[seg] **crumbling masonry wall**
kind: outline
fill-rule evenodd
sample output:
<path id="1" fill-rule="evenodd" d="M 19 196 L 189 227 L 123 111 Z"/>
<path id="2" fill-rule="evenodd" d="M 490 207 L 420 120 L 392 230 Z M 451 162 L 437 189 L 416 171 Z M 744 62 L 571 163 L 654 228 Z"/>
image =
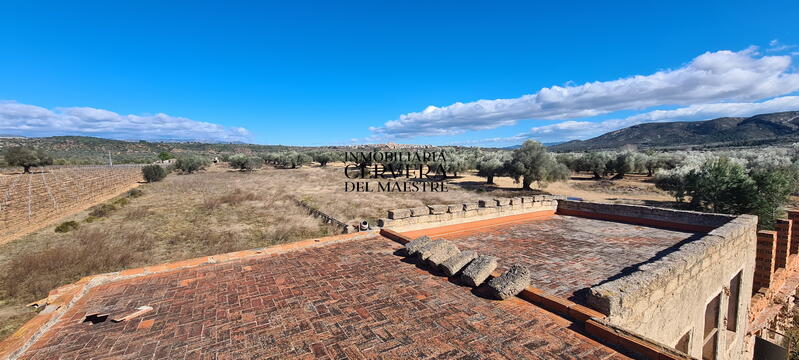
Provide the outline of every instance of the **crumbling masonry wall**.
<path id="1" fill-rule="evenodd" d="M 675 346 L 686 333 L 690 333 L 688 354 L 701 359 L 704 334 L 705 307 L 715 297 L 721 293 L 718 327 L 720 336 L 716 337 L 716 359 L 740 359 L 743 353 L 748 311 L 751 299 L 757 228 L 757 218 L 749 215 L 731 216 L 680 211 L 637 206 L 566 201 L 560 201 L 558 213 L 589 216 L 610 220 L 635 221 L 642 224 L 696 230 L 713 229 L 699 239 L 688 242 L 671 252 L 639 266 L 634 272 L 591 288 L 588 297 L 589 305 L 606 315 L 611 323 L 670 346 Z M 730 296 L 729 284 L 738 273 L 742 273 L 737 308 L 737 330 L 733 333 L 727 331 L 727 307 Z"/>

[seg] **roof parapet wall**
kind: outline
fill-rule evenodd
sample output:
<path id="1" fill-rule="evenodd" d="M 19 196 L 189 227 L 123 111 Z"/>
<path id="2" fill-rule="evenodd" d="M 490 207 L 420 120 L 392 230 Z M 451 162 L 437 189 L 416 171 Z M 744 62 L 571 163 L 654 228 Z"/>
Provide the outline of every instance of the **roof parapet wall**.
<path id="1" fill-rule="evenodd" d="M 590 288 L 587 297 L 588 305 L 607 316 L 608 321 L 667 344 L 675 343 L 687 328 L 700 328 L 699 320 L 709 299 L 727 288 L 727 283 L 738 272 L 742 273 L 741 294 L 748 294 L 751 288 L 757 226 L 757 217 L 752 215 L 728 216 L 696 213 L 697 217 L 692 219 L 689 212 L 683 212 L 658 209 L 658 213 L 671 220 L 692 221 L 694 225 L 704 225 L 717 224 L 726 219 L 731 219 L 697 239 L 686 242 L 674 250 L 640 265 L 630 273 Z M 739 309 L 748 309 L 750 302 L 749 296 L 740 296 Z M 746 323 L 745 312 L 739 312 L 738 323 Z M 736 333 L 736 343 L 740 345 L 744 332 L 740 331 Z M 638 211 L 644 215 L 650 210 L 642 206 Z M 691 353 L 702 350 L 696 347 Z"/>
<path id="2" fill-rule="evenodd" d="M 403 231 L 416 230 L 426 228 L 443 226 L 520 214 L 535 212 L 552 212 L 558 208 L 558 203 L 562 197 L 547 195 L 535 195 L 522 197 L 489 199 L 481 200 L 477 202 L 442 205 L 432 205 L 410 209 L 396 209 L 388 211 L 388 217 L 379 219 L 378 226 Z"/>
<path id="3" fill-rule="evenodd" d="M 638 270 L 633 273 L 591 288 L 588 299 L 590 305 L 599 311 L 609 316 L 618 315 L 625 310 L 624 304 L 631 303 L 633 299 L 645 298 L 657 288 L 665 288 L 667 282 L 673 278 L 677 273 L 689 272 L 690 268 L 705 261 L 713 254 L 721 251 L 724 247 L 732 242 L 743 239 L 746 232 L 756 233 L 757 223 L 757 217 L 752 215 L 741 215 L 737 217 L 723 216 L 727 218 L 733 218 L 729 222 L 713 230 L 701 238 L 683 245 L 673 252 L 654 261 L 640 266 Z"/>
<path id="4" fill-rule="evenodd" d="M 724 225 L 737 217 L 730 215 L 668 209 L 646 206 L 579 201 L 567 200 L 559 200 L 557 211 L 560 214 L 619 221 L 635 223 L 651 226 L 669 228 L 674 228 L 679 230 L 697 232 L 709 232 Z"/>

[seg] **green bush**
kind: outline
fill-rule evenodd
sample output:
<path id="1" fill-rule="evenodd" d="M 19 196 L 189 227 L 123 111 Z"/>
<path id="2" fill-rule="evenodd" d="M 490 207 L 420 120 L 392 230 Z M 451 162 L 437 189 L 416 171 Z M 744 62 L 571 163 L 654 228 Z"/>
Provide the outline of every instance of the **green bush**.
<path id="1" fill-rule="evenodd" d="M 76 229 L 80 226 L 77 222 L 73 221 L 68 221 L 62 223 L 55 228 L 55 232 L 60 233 L 65 233 Z"/>
<path id="2" fill-rule="evenodd" d="M 186 156 L 182 156 L 177 159 L 174 165 L 176 169 L 186 173 L 190 174 L 199 170 L 203 170 L 209 165 L 210 161 L 202 157 L 194 155 L 188 155 Z"/>
<path id="3" fill-rule="evenodd" d="M 175 158 L 173 157 L 175 156 L 170 153 L 165 151 L 161 152 L 158 155 L 159 160 L 164 161 L 171 159 Z"/>
<path id="4" fill-rule="evenodd" d="M 148 165 L 143 167 L 142 168 L 142 174 L 145 181 L 149 183 L 151 182 L 155 182 L 159 181 L 163 179 L 167 176 L 167 172 L 162 166 L 158 165 Z"/>

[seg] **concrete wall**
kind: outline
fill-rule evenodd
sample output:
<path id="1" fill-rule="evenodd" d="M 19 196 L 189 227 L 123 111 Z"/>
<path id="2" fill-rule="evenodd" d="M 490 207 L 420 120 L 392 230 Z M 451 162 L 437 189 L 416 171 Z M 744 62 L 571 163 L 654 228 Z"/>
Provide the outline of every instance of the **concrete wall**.
<path id="1" fill-rule="evenodd" d="M 748 215 L 734 217 L 730 216 L 661 209 L 639 206 L 560 201 L 558 213 L 590 212 L 700 227 L 717 227 L 701 238 L 683 245 L 671 253 L 644 265 L 631 274 L 591 288 L 588 298 L 589 305 L 608 316 L 610 322 L 629 330 L 673 347 L 687 331 L 691 333 L 688 354 L 701 359 L 706 306 L 716 295 L 721 294 L 717 344 L 717 359 L 738 359 L 743 358 L 748 309 L 750 305 L 755 257 L 757 217 Z M 742 275 L 738 299 L 737 329 L 728 346 L 725 320 L 730 292 L 729 283 L 740 271 Z"/>

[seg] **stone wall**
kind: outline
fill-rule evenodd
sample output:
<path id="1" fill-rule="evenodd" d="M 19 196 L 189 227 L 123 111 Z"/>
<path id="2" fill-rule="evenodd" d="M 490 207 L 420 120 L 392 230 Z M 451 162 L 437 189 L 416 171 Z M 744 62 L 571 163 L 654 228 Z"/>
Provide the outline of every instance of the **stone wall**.
<path id="1" fill-rule="evenodd" d="M 744 215 L 736 217 L 633 206 L 561 201 L 560 206 L 567 211 L 612 211 L 615 215 L 705 227 L 719 226 L 700 238 L 686 243 L 672 252 L 641 266 L 633 273 L 591 288 L 588 297 L 589 305 L 608 316 L 610 322 L 670 346 L 675 346 L 686 333 L 691 333 L 687 352 L 694 357 L 701 358 L 704 335 L 705 309 L 708 303 L 720 294 L 717 346 L 717 359 L 736 359 L 743 358 L 748 309 L 750 305 L 755 255 L 757 220 L 756 216 Z M 729 286 L 733 278 L 740 273 L 741 277 L 738 295 L 737 330 L 728 336 L 726 315 L 731 292 Z"/>
<path id="2" fill-rule="evenodd" d="M 550 195 L 537 195 L 524 197 L 487 199 L 466 203 L 431 205 L 408 209 L 401 209 L 389 210 L 387 218 L 378 219 L 378 227 L 388 227 L 405 231 L 423 228 L 431 226 L 440 226 L 465 222 L 538 211 L 553 211 L 557 209 L 559 197 Z"/>
<path id="3" fill-rule="evenodd" d="M 587 217 L 596 217 L 606 220 L 615 220 L 638 223 L 655 226 L 661 226 L 669 228 L 678 227 L 684 230 L 704 232 L 710 231 L 721 226 L 734 219 L 735 216 L 719 214 L 674 210 L 654 207 L 633 205 L 590 202 L 581 201 L 561 200 L 558 205 L 558 214 L 573 215 Z"/>
<path id="4" fill-rule="evenodd" d="M 341 231 L 341 232 L 346 234 L 352 232 L 357 232 L 357 229 L 331 216 L 312 206 L 301 200 L 296 200 L 295 198 L 295 202 L 301 207 L 307 210 L 309 214 L 317 218 L 322 219 L 325 223 L 334 225 L 338 227 Z"/>

